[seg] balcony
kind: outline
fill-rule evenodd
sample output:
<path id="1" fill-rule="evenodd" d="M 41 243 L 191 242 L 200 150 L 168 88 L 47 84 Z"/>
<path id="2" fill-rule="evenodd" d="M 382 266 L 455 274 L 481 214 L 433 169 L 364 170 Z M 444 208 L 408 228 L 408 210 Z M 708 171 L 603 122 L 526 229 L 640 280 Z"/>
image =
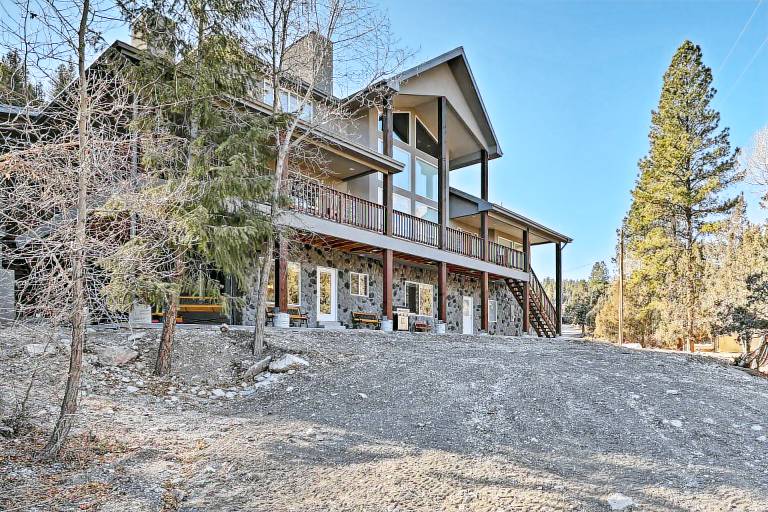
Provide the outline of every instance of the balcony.
<path id="1" fill-rule="evenodd" d="M 315 217 L 385 235 L 385 210 L 382 205 L 324 186 L 318 182 L 301 177 L 292 177 L 288 185 L 288 193 L 290 200 L 290 207 L 295 211 Z M 446 226 L 444 233 L 445 239 L 443 250 L 460 255 L 512 269 L 523 270 L 525 265 L 523 252 L 489 241 L 485 247 L 482 237 Z M 392 222 L 392 237 L 440 249 L 440 228 L 439 224 L 394 210 Z M 487 251 L 487 259 L 483 253 Z"/>

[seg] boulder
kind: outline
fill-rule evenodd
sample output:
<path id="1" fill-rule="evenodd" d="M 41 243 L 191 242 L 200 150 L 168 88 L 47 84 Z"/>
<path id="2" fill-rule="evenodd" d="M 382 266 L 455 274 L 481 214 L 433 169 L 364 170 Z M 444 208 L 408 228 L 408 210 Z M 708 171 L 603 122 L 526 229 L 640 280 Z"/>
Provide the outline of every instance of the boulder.
<path id="1" fill-rule="evenodd" d="M 45 354 L 47 355 L 56 354 L 56 347 L 52 344 L 48 344 L 40 343 L 38 344 L 28 344 L 24 346 L 25 353 L 31 356 L 37 356 Z"/>
<path id="2" fill-rule="evenodd" d="M 620 493 L 615 493 L 607 498 L 608 505 L 610 506 L 611 510 L 624 510 L 635 505 L 633 499 Z"/>
<path id="3" fill-rule="evenodd" d="M 293 354 L 286 354 L 275 361 L 272 361 L 269 365 L 270 372 L 277 373 L 285 373 L 292 369 L 294 370 L 309 366 L 309 362 Z"/>
<path id="4" fill-rule="evenodd" d="M 248 368 L 242 377 L 246 380 L 250 380 L 259 374 L 267 370 L 270 366 L 272 359 L 271 355 L 255 363 Z"/>
<path id="5" fill-rule="evenodd" d="M 126 347 L 115 347 L 111 346 L 109 347 L 104 347 L 97 351 L 98 359 L 99 363 L 106 366 L 121 366 L 132 361 L 138 357 L 139 353 L 136 351 Z"/>

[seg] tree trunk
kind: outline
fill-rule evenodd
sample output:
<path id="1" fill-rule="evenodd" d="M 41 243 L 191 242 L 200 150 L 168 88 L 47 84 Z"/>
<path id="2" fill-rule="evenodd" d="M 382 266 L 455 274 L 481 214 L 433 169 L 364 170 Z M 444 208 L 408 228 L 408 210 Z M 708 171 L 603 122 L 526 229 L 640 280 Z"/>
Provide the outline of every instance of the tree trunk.
<path id="1" fill-rule="evenodd" d="M 90 175 L 90 157 L 87 146 L 88 114 L 88 95 L 85 70 L 85 40 L 89 11 L 89 0 L 84 0 L 78 32 L 79 100 L 77 121 L 79 154 L 78 191 L 75 231 L 75 245 L 72 264 L 73 285 L 72 290 L 72 340 L 68 376 L 59 416 L 53 431 L 40 456 L 44 459 L 50 459 L 57 456 L 70 431 L 77 408 L 82 369 L 83 348 L 85 343 L 85 325 L 87 317 L 86 285 L 85 280 L 85 254 L 87 207 L 87 193 Z"/>
<path id="2" fill-rule="evenodd" d="M 266 298 L 273 258 L 272 252 L 274 248 L 274 237 L 270 234 L 267 238 L 262 247 L 261 255 L 263 255 L 258 269 L 257 286 L 255 301 L 255 322 L 252 343 L 252 353 L 256 356 L 261 356 L 265 346 L 264 339 Z"/>
<path id="3" fill-rule="evenodd" d="M 686 246 L 687 260 L 687 295 L 686 299 L 687 319 L 687 348 L 690 353 L 695 352 L 695 328 L 694 324 L 695 314 L 695 304 L 696 306 L 695 293 L 696 281 L 694 271 L 694 265 L 693 261 L 694 257 L 693 236 L 693 223 L 691 214 L 688 214 L 686 220 L 687 224 L 686 228 L 687 248 Z"/>
<path id="4" fill-rule="evenodd" d="M 168 299 L 166 309 L 163 318 L 163 324 L 154 373 L 157 376 L 164 376 L 170 373 L 172 356 L 173 343 L 181 288 L 181 282 L 183 275 L 184 264 L 182 255 L 178 254 L 175 258 L 176 270 L 175 275 L 178 285 L 174 290 Z"/>

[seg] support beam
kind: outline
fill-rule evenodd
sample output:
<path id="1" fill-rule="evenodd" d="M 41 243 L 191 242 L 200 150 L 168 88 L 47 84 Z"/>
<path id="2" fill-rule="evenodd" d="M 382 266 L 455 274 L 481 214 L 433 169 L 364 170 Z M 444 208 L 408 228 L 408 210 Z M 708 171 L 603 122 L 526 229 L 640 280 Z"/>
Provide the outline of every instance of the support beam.
<path id="1" fill-rule="evenodd" d="M 522 327 L 524 334 L 529 333 L 530 329 L 530 274 L 531 270 L 530 261 L 530 238 L 528 229 L 523 230 L 524 267 L 525 272 L 528 273 L 529 280 L 524 282 L 523 291 L 523 316 Z"/>
<path id="2" fill-rule="evenodd" d="M 382 314 L 389 320 L 393 320 L 393 253 L 392 249 L 384 249 L 382 254 L 383 258 L 383 268 L 382 295 L 383 299 L 382 310 Z"/>
<path id="3" fill-rule="evenodd" d="M 487 333 L 489 330 L 489 277 L 488 272 L 481 272 L 481 329 Z"/>
<path id="4" fill-rule="evenodd" d="M 489 168 L 488 153 L 484 148 L 481 152 L 481 198 L 486 201 L 488 200 L 489 188 Z M 480 213 L 480 225 L 481 223 L 480 235 L 483 241 L 482 256 L 485 261 L 488 261 L 490 252 L 489 249 L 488 214 L 487 210 Z"/>
<path id="5" fill-rule="evenodd" d="M 562 334 L 562 245 L 559 241 L 556 245 L 556 290 L 556 332 L 558 335 Z"/>
<path id="6" fill-rule="evenodd" d="M 447 295 L 448 295 L 447 288 L 447 264 L 441 261 L 438 265 L 438 319 L 444 323 L 447 323 L 447 302 L 448 304 Z"/>
<path id="7" fill-rule="evenodd" d="M 393 231 L 393 175 L 388 173 L 383 175 L 383 195 L 384 217 L 384 234 L 391 236 Z M 391 98 L 387 98 L 383 109 L 382 118 L 383 149 L 385 156 L 393 157 L 393 115 Z"/>
<path id="8" fill-rule="evenodd" d="M 449 223 L 449 169 L 447 139 L 447 99 L 443 96 L 437 97 L 437 140 L 438 162 L 438 213 L 439 235 L 439 246 L 442 250 L 446 248 L 446 228 Z"/>
<path id="9" fill-rule="evenodd" d="M 275 282 L 275 304 L 281 313 L 287 313 L 288 309 L 287 284 L 287 268 L 286 245 L 282 239 L 276 243 L 276 256 L 274 264 Z"/>

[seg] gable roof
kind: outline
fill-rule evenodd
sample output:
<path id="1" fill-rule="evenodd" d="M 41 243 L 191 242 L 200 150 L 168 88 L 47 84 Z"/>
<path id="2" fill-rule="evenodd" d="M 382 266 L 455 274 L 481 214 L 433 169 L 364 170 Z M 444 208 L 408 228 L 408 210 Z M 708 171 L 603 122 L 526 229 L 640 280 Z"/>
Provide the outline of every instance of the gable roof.
<path id="1" fill-rule="evenodd" d="M 394 90 L 398 90 L 400 83 L 420 75 L 443 64 L 447 64 L 453 73 L 459 86 L 467 101 L 474 116 L 480 124 L 486 139 L 492 143 L 489 148 L 489 158 L 494 159 L 502 156 L 502 152 L 489 116 L 467 58 L 464 48 L 460 46 L 434 58 L 419 64 L 398 74 L 386 81 Z"/>

